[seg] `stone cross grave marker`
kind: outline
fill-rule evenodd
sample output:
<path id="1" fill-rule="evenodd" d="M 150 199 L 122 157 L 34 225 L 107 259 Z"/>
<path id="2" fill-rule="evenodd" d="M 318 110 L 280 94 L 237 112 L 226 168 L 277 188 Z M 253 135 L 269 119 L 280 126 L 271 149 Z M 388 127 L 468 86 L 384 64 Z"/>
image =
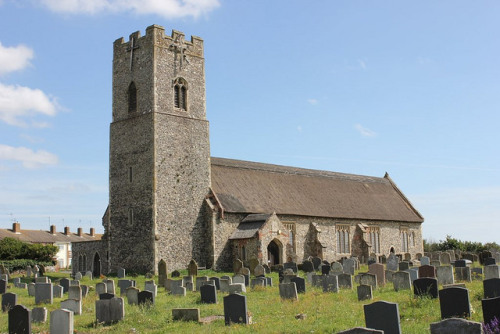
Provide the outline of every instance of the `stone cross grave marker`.
<path id="1" fill-rule="evenodd" d="M 364 305 L 364 311 L 366 327 L 375 329 L 382 330 L 387 334 L 401 334 L 399 311 L 397 303 L 393 303 L 382 301 L 378 301 L 368 305 Z"/>
<path id="2" fill-rule="evenodd" d="M 232 323 L 238 323 L 249 324 L 249 320 L 248 316 L 246 296 L 235 293 L 236 294 L 231 294 L 223 298 L 224 306 L 224 310 L 225 324 L 229 325 Z"/>
<path id="3" fill-rule="evenodd" d="M 444 319 L 453 317 L 458 318 L 470 318 L 469 290 L 465 288 L 453 287 L 445 289 L 439 291 L 439 298 L 441 314 L 441 318 Z"/>

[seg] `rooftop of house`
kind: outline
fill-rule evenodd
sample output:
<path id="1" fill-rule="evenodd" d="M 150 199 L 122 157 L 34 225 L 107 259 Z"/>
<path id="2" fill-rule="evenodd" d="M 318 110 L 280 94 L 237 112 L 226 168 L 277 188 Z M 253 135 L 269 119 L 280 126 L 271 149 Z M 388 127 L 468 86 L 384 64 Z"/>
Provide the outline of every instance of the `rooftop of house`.
<path id="1" fill-rule="evenodd" d="M 70 227 L 65 227 L 63 232 L 57 232 L 55 225 L 51 225 L 50 230 L 46 231 L 42 230 L 31 230 L 21 229 L 21 226 L 19 222 L 14 222 L 12 228 L 13 229 L 0 229 L 0 240 L 9 237 L 20 240 L 24 242 L 49 244 L 50 243 L 72 242 L 89 241 L 100 240 L 103 234 L 96 234 L 94 228 L 90 228 L 89 233 L 84 233 L 82 228 L 78 228 L 76 233 L 70 232 Z"/>

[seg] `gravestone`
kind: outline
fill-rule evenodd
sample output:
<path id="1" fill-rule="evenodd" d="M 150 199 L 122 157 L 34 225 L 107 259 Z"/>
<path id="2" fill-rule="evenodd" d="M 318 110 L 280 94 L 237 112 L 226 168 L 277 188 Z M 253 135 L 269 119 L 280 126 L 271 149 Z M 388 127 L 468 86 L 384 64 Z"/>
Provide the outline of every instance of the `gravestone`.
<path id="1" fill-rule="evenodd" d="M 355 272 L 356 264 L 355 260 L 352 258 L 348 258 L 350 259 L 345 259 L 342 264 L 343 266 L 343 272 L 352 276 L 353 276 Z"/>
<path id="2" fill-rule="evenodd" d="M 13 278 L 12 281 L 13 284 L 16 284 L 21 283 L 21 278 L 17 277 L 18 278 Z"/>
<path id="3" fill-rule="evenodd" d="M 184 287 L 180 284 L 174 284 L 171 286 L 170 293 L 171 295 L 184 296 L 186 296 L 186 288 Z M 183 282 L 181 281 L 180 281 L 181 283 Z M 171 281 L 174 282 L 176 281 Z"/>
<path id="4" fill-rule="evenodd" d="M 226 325 L 230 325 L 232 323 L 239 323 L 248 324 L 249 322 L 248 314 L 247 309 L 247 305 L 246 296 L 235 293 L 236 294 L 231 294 L 223 298 L 225 323 Z"/>
<path id="5" fill-rule="evenodd" d="M 17 305 L 17 294 L 13 293 L 3 293 L 2 296 L 1 304 L 2 312 L 7 312 L 11 309 L 16 305 Z"/>
<path id="6" fill-rule="evenodd" d="M 420 278 L 413 281 L 414 291 L 414 295 L 417 297 L 424 296 L 428 296 L 432 298 L 438 298 L 438 286 L 437 279 L 433 278 Z"/>
<path id="7" fill-rule="evenodd" d="M 264 276 L 266 273 L 264 266 L 263 266 L 259 264 L 254 268 L 254 274 L 256 277 L 260 276 Z"/>
<path id="8" fill-rule="evenodd" d="M 440 261 L 441 265 L 450 265 L 451 263 L 451 261 L 450 254 L 446 252 L 440 254 Z"/>
<path id="9" fill-rule="evenodd" d="M 60 280 L 59 285 L 63 287 L 63 293 L 67 293 L 69 289 L 70 284 L 70 280 L 66 278 L 64 278 Z"/>
<path id="10" fill-rule="evenodd" d="M 265 270 L 266 274 L 270 274 L 271 273 L 271 269 L 270 268 L 267 264 L 263 264 L 263 266 Z"/>
<path id="11" fill-rule="evenodd" d="M 173 272 L 172 270 L 171 276 L 172 278 L 176 278 L 181 276 L 181 274 L 178 270 L 174 270 Z"/>
<path id="12" fill-rule="evenodd" d="M 360 285 L 358 286 L 357 287 L 357 291 L 358 301 L 369 300 L 373 299 L 372 298 L 372 286 L 370 285 Z"/>
<path id="13" fill-rule="evenodd" d="M 36 307 L 32 309 L 32 322 L 37 323 L 45 323 L 47 319 L 47 308 L 43 307 Z"/>
<path id="14" fill-rule="evenodd" d="M 421 266 L 422 265 L 430 265 L 430 258 L 426 256 L 422 256 L 420 259 Z"/>
<path id="15" fill-rule="evenodd" d="M 446 319 L 439 322 L 431 323 L 430 326 L 430 333 L 433 334 L 484 334 L 481 323 L 458 318 L 449 318 L 451 319 Z"/>
<path id="16" fill-rule="evenodd" d="M 439 291 L 439 298 L 441 314 L 442 319 L 454 317 L 457 318 L 469 318 L 470 314 L 469 291 L 464 288 L 454 287 L 445 289 Z"/>
<path id="17" fill-rule="evenodd" d="M 317 271 L 319 270 L 322 263 L 322 259 L 318 257 L 314 257 L 311 259 L 311 263 L 312 262 L 314 266 L 314 270 Z"/>
<path id="18" fill-rule="evenodd" d="M 75 280 L 79 280 L 78 281 L 82 279 L 82 274 L 79 272 L 78 271 L 75 275 Z"/>
<path id="19" fill-rule="evenodd" d="M 210 277 L 209 280 L 214 282 L 217 289 L 218 290 L 220 290 L 220 278 L 218 277 Z"/>
<path id="20" fill-rule="evenodd" d="M 153 292 L 151 291 L 145 290 L 138 293 L 137 298 L 138 305 L 140 305 L 151 306 L 155 304 L 155 296 Z"/>
<path id="21" fill-rule="evenodd" d="M 401 332 L 398 305 L 397 303 L 393 303 L 382 301 L 378 301 L 368 305 L 364 305 L 364 311 L 366 327 L 384 331 L 385 334 L 400 334 Z"/>
<path id="22" fill-rule="evenodd" d="M 115 294 L 115 281 L 110 279 L 106 279 L 108 280 L 103 280 L 103 284 L 104 282 L 106 285 L 106 292 L 108 293 Z"/>
<path id="23" fill-rule="evenodd" d="M 395 272 L 389 270 L 385 270 L 385 275 L 386 281 L 391 282 L 393 282 L 393 275 Z"/>
<path id="24" fill-rule="evenodd" d="M 70 280 L 70 287 L 73 286 L 80 286 L 80 282 L 77 280 Z"/>
<path id="25" fill-rule="evenodd" d="M 118 268 L 117 273 L 117 277 L 120 278 L 125 278 L 126 274 L 126 270 L 123 268 Z"/>
<path id="26" fill-rule="evenodd" d="M 441 266 L 436 268 L 436 275 L 438 280 L 438 284 L 445 285 L 454 284 L 454 271 L 453 266 Z"/>
<path id="27" fill-rule="evenodd" d="M 157 286 L 154 281 L 146 281 L 144 290 L 152 292 L 155 298 L 157 295 Z"/>
<path id="28" fill-rule="evenodd" d="M 457 281 L 463 281 L 470 282 L 472 281 L 471 272 L 471 268 L 469 267 L 455 267 L 455 276 Z"/>
<path id="29" fill-rule="evenodd" d="M 256 276 L 254 270 L 257 265 L 259 265 L 259 260 L 255 258 L 253 258 L 248 261 L 250 273 Z"/>
<path id="30" fill-rule="evenodd" d="M 208 285 L 208 284 L 200 287 L 200 291 L 201 301 L 202 303 L 213 304 L 217 304 L 217 291 L 215 286 L 213 285 Z"/>
<path id="31" fill-rule="evenodd" d="M 125 317 L 125 311 L 123 298 L 115 298 L 117 297 L 111 299 L 97 300 L 95 305 L 96 318 L 96 322 L 99 323 L 109 324 L 120 321 Z"/>
<path id="32" fill-rule="evenodd" d="M 495 319 L 498 323 L 498 319 L 500 319 L 500 297 L 494 297 L 496 298 L 492 298 L 482 299 L 481 304 L 482 302 L 483 320 L 483 321 L 485 325 L 490 325 Z"/>
<path id="33" fill-rule="evenodd" d="M 68 299 L 60 302 L 62 303 L 60 304 L 62 309 L 66 309 L 71 311 L 76 315 L 80 315 L 82 312 L 82 301 L 80 300 L 72 299 Z"/>
<path id="34" fill-rule="evenodd" d="M 63 287 L 59 285 L 53 285 L 53 298 L 63 298 Z"/>
<path id="35" fill-rule="evenodd" d="M 0 280 L 0 294 L 3 294 L 7 292 L 8 281 L 6 280 Z"/>
<path id="36" fill-rule="evenodd" d="M 105 293 L 107 293 L 107 285 L 105 283 L 101 282 L 100 282 L 96 284 L 96 294 L 99 295 Z"/>
<path id="37" fill-rule="evenodd" d="M 490 278 L 492 279 L 487 279 L 483 281 L 483 284 L 484 298 L 491 298 L 500 297 L 500 278 Z"/>
<path id="38" fill-rule="evenodd" d="M 279 291 L 281 299 L 299 300 L 298 299 L 296 284 L 293 282 L 289 283 L 285 283 L 279 284 Z"/>
<path id="39" fill-rule="evenodd" d="M 436 277 L 436 270 L 434 266 L 428 265 L 423 265 L 418 268 L 418 274 L 419 278 L 423 278 L 427 277 L 434 278 Z"/>
<path id="40" fill-rule="evenodd" d="M 195 260 L 193 259 L 189 262 L 188 269 L 188 275 L 194 276 L 198 276 L 198 266 Z"/>
<path id="41" fill-rule="evenodd" d="M 241 269 L 242 267 L 243 269 L 243 262 L 239 259 L 235 259 L 233 263 L 233 270 L 234 274 L 238 274 Z"/>
<path id="42" fill-rule="evenodd" d="M 138 297 L 139 289 L 131 286 L 127 288 L 125 293 L 127 298 L 128 304 L 131 305 L 137 305 L 138 303 Z"/>
<path id="43" fill-rule="evenodd" d="M 340 288 L 345 289 L 352 289 L 353 287 L 353 280 L 351 275 L 349 274 L 343 273 L 337 276 L 339 289 Z"/>
<path id="44" fill-rule="evenodd" d="M 337 262 L 334 262 L 331 264 L 330 273 L 328 274 L 333 275 L 339 275 L 343 273 L 343 267 L 341 263 Z"/>
<path id="45" fill-rule="evenodd" d="M 265 287 L 267 286 L 267 281 L 265 277 L 256 277 L 258 278 L 253 278 L 251 281 L 251 287 L 252 289 L 256 287 L 256 286 Z"/>
<path id="46" fill-rule="evenodd" d="M 234 275 L 232 279 L 232 283 L 240 283 L 245 284 L 245 277 L 242 275 L 237 274 L 239 275 Z"/>
<path id="47" fill-rule="evenodd" d="M 172 310 L 172 317 L 174 321 L 190 321 L 199 322 L 200 318 L 200 312 L 199 308 L 175 308 L 173 309 Z"/>
<path id="48" fill-rule="evenodd" d="M 230 294 L 246 292 L 246 288 L 244 284 L 242 283 L 233 283 L 229 285 L 229 292 Z"/>
<path id="49" fill-rule="evenodd" d="M 327 264 L 323 264 L 322 263 L 321 268 L 322 275 L 329 275 L 331 268 L 331 266 Z"/>
<path id="50" fill-rule="evenodd" d="M 183 276 L 182 279 L 182 285 L 185 286 L 187 282 L 188 283 L 193 283 L 193 276 L 189 276 L 191 275 L 187 276 Z M 201 281 L 205 281 L 209 278 L 206 276 L 200 276 L 202 277 L 198 277 L 197 280 Z"/>
<path id="51" fill-rule="evenodd" d="M 406 290 L 411 290 L 411 284 L 410 275 L 408 272 L 404 271 L 399 271 L 393 274 L 393 283 L 394 289 L 395 291 Z"/>
<path id="52" fill-rule="evenodd" d="M 283 266 L 284 270 L 289 269 L 293 270 L 294 273 L 297 273 L 298 271 L 297 263 L 293 262 L 287 262 L 283 264 Z"/>
<path id="53" fill-rule="evenodd" d="M 306 288 L 305 279 L 301 277 L 293 277 L 291 280 L 291 282 L 295 283 L 297 293 L 304 293 L 306 292 Z"/>
<path id="54" fill-rule="evenodd" d="M 200 287 L 205 284 L 208 280 L 208 276 L 203 276 L 199 277 L 196 277 L 196 291 L 199 291 Z"/>
<path id="55" fill-rule="evenodd" d="M 50 312 L 50 334 L 73 334 L 74 330 L 74 314 L 71 310 L 63 309 L 58 309 Z"/>
<path id="56" fill-rule="evenodd" d="M 26 277 L 29 278 L 31 277 L 33 273 L 32 274 L 32 270 L 31 266 L 27 266 L 26 269 Z"/>
<path id="57" fill-rule="evenodd" d="M 89 278 L 91 280 L 93 279 L 93 275 L 91 271 L 86 271 L 85 274 L 85 276 Z"/>
<path id="58" fill-rule="evenodd" d="M 113 294 L 109 293 L 102 293 L 104 294 L 100 294 L 99 297 L 100 300 L 107 300 L 117 297 Z"/>
<path id="59" fill-rule="evenodd" d="M 31 314 L 31 310 L 30 310 L 22 305 L 17 305 L 8 311 L 8 333 L 11 334 L 32 334 L 31 327 L 32 318 Z"/>
<path id="60" fill-rule="evenodd" d="M 354 328 L 339 332 L 336 334 L 383 334 L 385 333 L 381 330 L 371 329 L 364 327 L 356 327 Z"/>
<path id="61" fill-rule="evenodd" d="M 230 279 L 220 279 L 219 283 L 220 285 L 220 291 L 223 292 L 229 292 L 229 285 L 233 283 L 232 282 Z"/>
<path id="62" fill-rule="evenodd" d="M 82 298 L 82 291 L 80 286 L 70 286 L 68 292 L 68 299 L 74 299 L 81 300 Z"/>
<path id="63" fill-rule="evenodd" d="M 371 285 L 375 290 L 377 287 L 377 276 L 373 274 L 367 273 L 363 273 L 359 275 L 359 284 L 366 285 Z"/>
<path id="64" fill-rule="evenodd" d="M 323 275 L 321 276 L 322 282 L 323 292 L 338 292 L 338 277 L 334 275 Z"/>
<path id="65" fill-rule="evenodd" d="M 401 271 L 408 270 L 409 268 L 409 262 L 403 261 L 404 262 L 399 262 L 398 267 L 399 265 L 399 271 Z"/>
<path id="66" fill-rule="evenodd" d="M 35 295 L 35 283 L 32 283 L 28 284 L 28 296 L 34 297 Z M 0 284 L 1 286 L 1 282 L 0 280 Z M 0 289 L 1 291 L 1 287 Z M 61 288 L 62 290 L 62 287 Z M 62 292 L 61 293 L 62 295 Z"/>
<path id="67" fill-rule="evenodd" d="M 500 269 L 499 271 L 500 266 L 493 264 L 495 265 L 488 265 L 484 267 L 484 279 L 499 278 L 500 278 Z"/>
<path id="68" fill-rule="evenodd" d="M 466 261 L 463 259 L 459 260 L 456 260 L 455 263 L 455 268 L 464 267 L 466 267 Z"/>
<path id="69" fill-rule="evenodd" d="M 244 276 L 245 280 L 245 286 L 249 286 L 250 280 L 250 269 L 248 268 L 243 267 L 240 271 L 240 274 Z"/>
<path id="70" fill-rule="evenodd" d="M 38 304 L 43 303 L 47 303 L 52 304 L 53 302 L 53 288 L 52 283 L 36 283 L 35 286 L 35 303 Z"/>
<path id="71" fill-rule="evenodd" d="M 162 258 L 158 263 L 158 283 L 160 286 L 164 286 L 165 282 L 165 281 L 167 278 L 167 267 L 166 263 Z"/>
<path id="72" fill-rule="evenodd" d="M 307 273 L 316 271 L 314 269 L 314 265 L 312 261 L 306 260 L 302 263 L 302 270 Z"/>
<path id="73" fill-rule="evenodd" d="M 384 265 L 379 263 L 374 263 L 369 266 L 369 273 L 375 275 L 377 279 L 376 284 L 381 286 L 385 285 L 385 272 Z"/>
<path id="74" fill-rule="evenodd" d="M 387 259 L 386 266 L 387 270 L 396 271 L 400 270 L 399 269 L 399 259 L 394 253 L 390 253 L 389 257 Z"/>
<path id="75" fill-rule="evenodd" d="M 419 278 L 418 273 L 418 268 L 411 268 L 407 270 L 409 272 L 411 281 L 412 281 L 412 283 L 417 279 Z"/>
<path id="76" fill-rule="evenodd" d="M 322 276 L 318 275 L 312 275 L 311 278 L 311 282 L 312 286 L 317 287 L 322 287 Z"/>
<path id="77" fill-rule="evenodd" d="M 136 282 L 133 280 L 128 280 L 120 279 L 122 280 L 118 280 L 118 286 L 120 290 L 120 295 L 124 295 L 126 294 L 126 290 L 130 287 L 134 287 Z"/>

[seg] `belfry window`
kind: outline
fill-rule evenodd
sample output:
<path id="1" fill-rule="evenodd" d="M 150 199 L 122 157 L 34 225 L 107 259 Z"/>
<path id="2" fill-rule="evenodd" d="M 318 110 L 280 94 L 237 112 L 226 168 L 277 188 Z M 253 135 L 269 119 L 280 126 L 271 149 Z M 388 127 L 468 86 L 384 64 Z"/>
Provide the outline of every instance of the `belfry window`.
<path id="1" fill-rule="evenodd" d="M 174 107 L 185 111 L 187 110 L 187 82 L 182 78 L 177 78 L 174 82 Z"/>
<path id="2" fill-rule="evenodd" d="M 128 111 L 129 113 L 136 112 L 137 110 L 137 90 L 134 82 L 131 82 L 128 89 Z"/>

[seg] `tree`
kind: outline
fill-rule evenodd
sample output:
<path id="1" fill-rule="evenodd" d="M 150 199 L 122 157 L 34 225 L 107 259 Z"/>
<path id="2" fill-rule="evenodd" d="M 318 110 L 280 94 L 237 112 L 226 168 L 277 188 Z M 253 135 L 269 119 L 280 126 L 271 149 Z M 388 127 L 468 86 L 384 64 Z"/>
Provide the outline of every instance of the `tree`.
<path id="1" fill-rule="evenodd" d="M 26 243 L 14 238 L 5 238 L 0 241 L 0 260 L 30 259 L 41 262 L 50 262 L 58 251 L 58 247 L 51 245 L 36 244 Z"/>

